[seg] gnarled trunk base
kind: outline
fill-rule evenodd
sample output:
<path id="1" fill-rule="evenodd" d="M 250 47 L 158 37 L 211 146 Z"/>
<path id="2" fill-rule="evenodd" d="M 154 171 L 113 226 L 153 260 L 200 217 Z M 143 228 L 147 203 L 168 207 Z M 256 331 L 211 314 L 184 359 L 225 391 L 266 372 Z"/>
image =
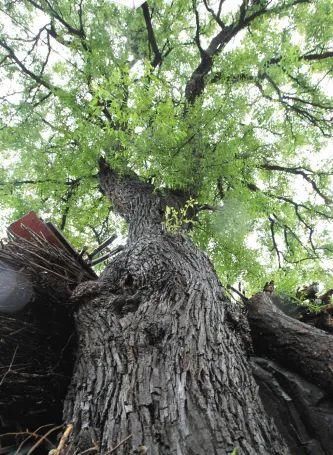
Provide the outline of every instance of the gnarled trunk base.
<path id="1" fill-rule="evenodd" d="M 79 351 L 74 377 L 65 407 L 65 419 L 75 425 L 72 449 L 86 450 L 96 444 L 103 455 L 123 440 L 130 437 L 116 452 L 120 454 L 130 454 L 141 445 L 146 446 L 150 455 L 228 454 L 238 447 L 240 454 L 283 454 L 287 451 L 270 418 L 266 417 L 259 398 L 246 351 L 250 346 L 244 317 L 237 306 L 227 300 L 208 259 L 189 242 L 180 236 L 158 235 L 141 237 L 113 260 L 100 279 L 98 288 L 79 287 L 75 296 L 82 301 L 77 317 L 77 327 L 79 334 Z"/>

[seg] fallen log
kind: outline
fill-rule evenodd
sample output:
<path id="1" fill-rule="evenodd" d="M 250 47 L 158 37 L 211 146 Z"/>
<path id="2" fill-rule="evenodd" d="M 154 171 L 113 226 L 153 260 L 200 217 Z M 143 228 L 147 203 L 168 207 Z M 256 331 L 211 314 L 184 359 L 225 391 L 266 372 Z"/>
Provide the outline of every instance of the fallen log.
<path id="1" fill-rule="evenodd" d="M 333 451 L 333 439 L 330 434 L 333 423 L 333 336 L 319 329 L 284 314 L 277 306 L 283 307 L 282 303 L 276 295 L 270 296 L 266 293 L 260 293 L 251 298 L 248 307 L 248 316 L 253 342 L 254 354 L 252 358 L 253 374 L 259 386 L 259 392 L 267 413 L 273 417 L 280 432 L 288 444 L 290 451 L 293 455 L 331 455 Z"/>
<path id="2" fill-rule="evenodd" d="M 333 337 L 325 332 L 319 329 L 292 318 L 286 315 L 273 304 L 274 298 L 265 293 L 260 293 L 253 296 L 248 307 L 248 316 L 256 355 L 265 356 L 271 359 L 279 361 L 285 367 L 299 374 L 311 382 L 321 387 L 333 396 Z"/>
<path id="3" fill-rule="evenodd" d="M 260 357 L 252 357 L 252 363 L 254 376 L 259 386 L 259 393 L 267 413 L 272 416 L 281 434 L 287 443 L 292 455 L 331 455 L 333 451 L 332 427 L 333 423 L 333 402 L 322 389 L 307 381 L 299 375 L 285 368 L 276 362 Z"/>
<path id="4" fill-rule="evenodd" d="M 333 333 L 333 304 L 329 304 L 322 306 L 318 312 L 307 312 L 300 316 L 298 319 L 303 322 L 311 325 L 325 331 L 329 333 Z"/>

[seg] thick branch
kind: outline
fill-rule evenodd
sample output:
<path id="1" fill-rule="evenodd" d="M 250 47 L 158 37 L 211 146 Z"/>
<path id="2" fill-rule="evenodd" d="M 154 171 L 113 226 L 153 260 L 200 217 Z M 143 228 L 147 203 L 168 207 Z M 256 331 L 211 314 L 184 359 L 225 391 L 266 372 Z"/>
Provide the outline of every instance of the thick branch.
<path id="1" fill-rule="evenodd" d="M 129 224 L 129 241 L 132 241 L 140 236 L 153 232 L 157 233 L 161 233 L 162 227 L 163 210 L 160 198 L 154 192 L 154 187 L 150 184 L 141 182 L 135 173 L 131 172 L 124 174 L 119 173 L 108 165 L 104 158 L 100 158 L 99 163 L 99 178 L 102 189 L 112 202 L 115 209 Z"/>
<path id="2" fill-rule="evenodd" d="M 186 85 L 185 95 L 188 102 L 193 103 L 197 97 L 201 95 L 205 87 L 205 77 L 211 70 L 213 66 L 213 58 L 220 53 L 225 47 L 238 33 L 249 25 L 253 21 L 259 17 L 268 14 L 279 13 L 300 3 L 309 3 L 309 0 L 295 0 L 289 3 L 267 9 L 267 3 L 258 9 L 258 4 L 252 4 L 250 7 L 248 1 L 244 0 L 240 8 L 237 20 L 225 27 L 223 23 L 223 28 L 213 38 L 207 48 L 201 52 L 201 61 L 190 77 Z"/>
<path id="3" fill-rule="evenodd" d="M 61 180 L 50 179 L 30 180 L 22 180 L 4 181 L 0 181 L 0 186 L 13 186 L 17 187 L 25 185 L 34 185 L 46 183 L 53 183 L 62 185 L 66 185 L 70 186 L 77 185 L 81 179 L 82 178 L 77 178 L 79 179 L 71 180 L 73 179 L 65 180 L 61 181 Z"/>
<path id="4" fill-rule="evenodd" d="M 156 190 L 152 184 L 143 182 L 139 178 L 134 172 L 120 173 L 110 167 L 104 158 L 100 158 L 99 163 L 99 178 L 101 187 L 105 194 L 109 197 L 113 204 L 114 208 L 129 224 L 129 243 L 143 235 L 155 234 L 160 234 L 164 229 L 163 221 L 166 207 L 175 207 L 177 210 L 184 206 L 190 195 L 181 190 Z"/>
<path id="5" fill-rule="evenodd" d="M 322 60 L 333 57 L 333 51 L 331 51 L 327 50 L 320 53 L 306 53 L 299 56 L 299 60 L 311 61 L 315 61 Z M 279 63 L 282 59 L 282 56 L 278 56 L 269 60 L 267 63 L 268 65 L 275 64 Z"/>
<path id="6" fill-rule="evenodd" d="M 151 63 L 152 67 L 154 68 L 161 64 L 162 60 L 162 55 L 159 49 L 152 24 L 149 8 L 148 4 L 146 1 L 142 6 L 143 13 L 146 25 L 148 36 L 148 40 L 154 55 L 154 57 Z"/>
<path id="7" fill-rule="evenodd" d="M 273 303 L 272 299 L 265 293 L 260 293 L 253 297 L 248 308 L 248 315 L 256 351 L 260 355 L 267 355 L 269 358 L 278 360 L 280 363 L 291 370 L 300 374 L 311 382 L 318 385 L 326 390 L 333 396 L 333 371 L 332 367 L 333 357 L 333 337 L 324 332 L 291 318 L 280 311 Z M 273 300 L 279 299 L 273 296 Z"/>
<path id="8" fill-rule="evenodd" d="M 247 82 L 254 83 L 263 78 L 262 73 L 255 76 L 249 73 L 241 72 L 242 73 L 232 75 L 228 77 L 227 81 L 231 83 L 236 83 Z M 330 58 L 333 58 L 333 51 L 324 51 L 321 53 L 310 53 L 299 56 L 299 60 L 302 61 L 314 62 Z M 223 71 L 217 71 L 212 74 L 210 79 L 210 83 L 216 83 L 220 81 L 223 76 Z M 266 67 L 281 63 L 282 56 L 278 56 L 271 59 L 266 62 Z M 288 75 L 291 79 L 296 80 L 289 73 Z"/>
<path id="9" fill-rule="evenodd" d="M 280 269 L 281 267 L 281 260 L 282 252 L 279 250 L 278 245 L 276 240 L 275 225 L 275 221 L 273 218 L 269 217 L 270 225 L 270 229 L 273 246 L 274 251 L 275 250 L 278 261 L 278 265 Z"/>
<path id="10" fill-rule="evenodd" d="M 63 231 L 66 225 L 68 216 L 70 209 L 70 202 L 72 198 L 75 194 L 77 189 L 80 184 L 80 179 L 76 179 L 71 181 L 68 188 L 67 189 L 66 194 L 62 199 L 65 204 L 65 206 L 64 210 L 62 214 L 60 228 Z"/>
<path id="11" fill-rule="evenodd" d="M 191 103 L 193 103 L 197 97 L 201 95 L 205 86 L 204 78 L 210 71 L 213 65 L 213 56 L 219 53 L 233 37 L 237 34 L 240 29 L 229 25 L 219 32 L 219 34 L 214 37 L 209 46 L 205 51 L 201 52 L 201 60 L 199 64 L 192 74 L 186 85 L 185 92 L 186 99 Z"/>

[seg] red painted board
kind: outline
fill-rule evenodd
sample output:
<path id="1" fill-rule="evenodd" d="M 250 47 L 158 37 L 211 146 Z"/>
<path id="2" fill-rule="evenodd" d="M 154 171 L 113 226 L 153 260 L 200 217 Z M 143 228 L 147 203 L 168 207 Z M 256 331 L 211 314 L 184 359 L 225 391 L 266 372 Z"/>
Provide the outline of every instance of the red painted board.
<path id="1" fill-rule="evenodd" d="M 51 244 L 69 252 L 83 268 L 91 274 L 92 278 L 97 278 L 97 276 L 93 270 L 82 258 L 58 229 L 51 223 L 47 223 L 40 219 L 35 212 L 32 211 L 13 223 L 8 227 L 8 231 L 15 236 L 29 240 L 33 240 L 33 233 L 43 238 Z"/>
<path id="2" fill-rule="evenodd" d="M 9 226 L 8 231 L 14 235 L 28 240 L 32 240 L 33 238 L 32 232 L 37 235 L 43 238 L 53 245 L 63 248 L 61 243 L 46 224 L 39 218 L 35 212 L 32 211 L 13 223 Z"/>

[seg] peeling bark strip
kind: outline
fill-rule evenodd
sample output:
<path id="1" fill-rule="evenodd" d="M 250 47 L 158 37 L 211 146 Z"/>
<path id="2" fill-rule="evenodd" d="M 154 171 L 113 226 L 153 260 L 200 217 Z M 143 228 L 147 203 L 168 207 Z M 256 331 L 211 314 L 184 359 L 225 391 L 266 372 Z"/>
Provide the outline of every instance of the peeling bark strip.
<path id="1" fill-rule="evenodd" d="M 106 193 L 110 195 L 116 208 L 129 221 L 131 234 L 129 245 L 108 266 L 93 290 L 79 286 L 76 292 L 81 302 L 76 318 L 79 343 L 78 357 L 70 390 L 65 404 L 64 415 L 66 421 L 74 423 L 73 438 L 70 454 L 76 450 L 83 451 L 98 445 L 101 454 L 105 454 L 113 447 L 132 435 L 117 451 L 118 455 L 132 454 L 141 444 L 148 448 L 148 455 L 215 455 L 229 454 L 237 446 L 241 455 L 280 455 L 288 452 L 271 419 L 266 416 L 257 393 L 246 351 L 250 344 L 241 309 L 227 300 L 210 262 L 190 241 L 181 236 L 172 236 L 162 231 L 159 197 L 146 185 L 127 177 L 121 178 L 108 167 L 101 170 L 101 183 Z"/>

